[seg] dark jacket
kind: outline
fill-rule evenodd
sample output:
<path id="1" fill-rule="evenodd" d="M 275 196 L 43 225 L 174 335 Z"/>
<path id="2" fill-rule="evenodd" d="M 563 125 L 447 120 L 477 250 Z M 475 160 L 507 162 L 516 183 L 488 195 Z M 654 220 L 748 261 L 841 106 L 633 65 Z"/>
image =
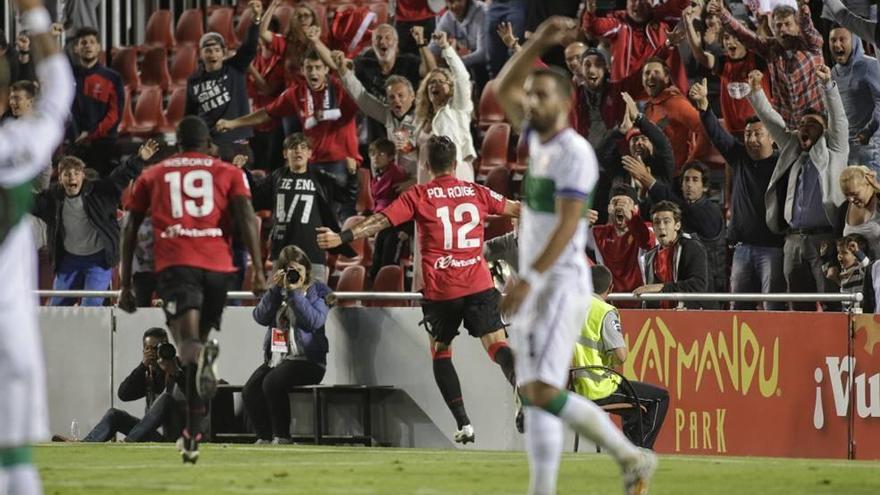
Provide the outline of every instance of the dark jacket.
<path id="1" fill-rule="evenodd" d="M 88 132 L 89 140 L 114 139 L 118 136 L 118 127 L 122 117 L 125 99 L 124 84 L 121 75 L 115 71 L 99 63 L 90 68 L 75 64 L 73 66 L 77 89 L 73 106 L 71 123 L 68 132 L 68 136 L 74 139 L 82 132 Z"/>
<path id="2" fill-rule="evenodd" d="M 329 346 L 325 333 L 324 326 L 329 309 L 325 299 L 332 291 L 328 286 L 320 282 L 313 282 L 304 294 L 298 291 L 286 292 L 276 286 L 267 291 L 253 311 L 253 318 L 259 324 L 268 327 L 263 344 L 264 358 L 268 361 L 271 356 L 271 336 L 272 328 L 286 328 L 279 325 L 278 312 L 286 298 L 287 305 L 292 311 L 294 318 L 291 340 L 295 340 L 297 347 L 301 352 L 300 356 L 292 356 L 288 358 L 306 359 L 315 364 L 325 366 Z"/>
<path id="3" fill-rule="evenodd" d="M 336 203 L 344 203 L 355 197 L 357 193 L 357 181 L 349 180 L 344 184 L 340 184 L 336 177 L 322 170 L 309 166 L 306 171 L 311 173 L 318 186 L 318 207 L 322 225 L 338 233 L 341 229 L 337 216 L 332 205 Z M 249 170 L 245 170 L 252 193 L 252 202 L 255 210 L 271 210 L 274 216 L 278 184 L 288 168 L 284 167 L 274 171 L 263 179 L 254 178 Z M 358 255 L 349 244 L 343 244 L 338 247 L 326 250 L 330 253 L 351 257 Z M 290 244 L 285 241 L 284 245 Z"/>
<path id="4" fill-rule="evenodd" d="M 774 233 L 767 224 L 766 215 L 765 194 L 778 159 L 778 150 L 763 160 L 755 161 L 750 158 L 743 143 L 737 140 L 722 127 L 716 116 L 711 110 L 701 111 L 701 121 L 709 139 L 731 167 L 733 174 L 733 183 L 731 197 L 732 216 L 727 238 L 734 243 L 740 242 L 752 245 L 768 247 L 781 247 L 783 243 L 783 236 Z M 784 205 L 786 191 L 783 187 L 777 187 L 776 200 Z M 786 179 L 779 184 L 788 184 Z"/>
<path id="5" fill-rule="evenodd" d="M 235 55 L 224 61 L 221 69 L 207 73 L 202 65 L 187 81 L 185 115 L 196 115 L 203 119 L 211 130 L 211 136 L 215 143 L 232 143 L 253 137 L 253 131 L 249 126 L 222 133 L 216 131 L 215 126 L 218 120 L 223 119 L 231 120 L 250 114 L 250 108 L 246 83 L 248 67 L 257 53 L 258 27 L 255 23 L 248 30 L 245 39 Z"/>
<path id="6" fill-rule="evenodd" d="M 708 291 L 708 269 L 706 253 L 701 243 L 681 233 L 674 248 L 673 261 L 673 281 L 664 283 L 661 293 L 704 293 Z M 660 246 L 659 244 L 645 254 L 643 277 L 646 285 L 657 283 L 654 272 L 653 263 Z M 714 302 L 686 302 L 683 306 L 694 309 L 714 309 L 719 306 Z M 646 307 L 659 307 L 659 303 L 647 302 Z"/>
<path id="7" fill-rule="evenodd" d="M 116 215 L 122 192 L 141 173 L 144 163 L 137 155 L 124 160 L 121 166 L 115 167 L 108 177 L 96 180 L 87 180 L 83 183 L 81 191 L 85 211 L 89 221 L 97 231 L 103 250 L 106 266 L 110 268 L 119 262 L 120 227 Z M 59 265 L 60 257 L 64 252 L 62 211 L 65 198 L 65 193 L 60 183 L 55 185 L 37 195 L 33 211 L 34 216 L 41 218 L 47 225 L 47 242 L 53 265 L 56 269 Z"/>
<path id="8" fill-rule="evenodd" d="M 164 392 L 166 388 L 166 375 L 157 365 L 150 375 L 148 367 L 141 362 L 122 382 L 119 386 L 117 395 L 120 400 L 127 402 L 138 400 L 142 398 L 146 398 L 146 409 L 149 409 L 157 396 Z"/>
<path id="9" fill-rule="evenodd" d="M 726 241 L 723 216 L 720 207 L 715 202 L 704 196 L 699 200 L 693 203 L 689 203 L 668 184 L 657 181 L 647 193 L 654 204 L 661 201 L 671 201 L 679 205 L 682 211 L 682 232 L 689 234 L 703 245 L 707 255 L 708 277 L 708 292 L 725 292 L 727 279 L 726 270 Z"/>

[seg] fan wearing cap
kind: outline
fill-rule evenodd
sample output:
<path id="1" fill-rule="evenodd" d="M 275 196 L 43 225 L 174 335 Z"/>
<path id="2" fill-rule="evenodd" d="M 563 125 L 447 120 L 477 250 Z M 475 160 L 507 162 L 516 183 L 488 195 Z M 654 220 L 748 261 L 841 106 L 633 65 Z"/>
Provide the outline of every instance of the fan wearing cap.
<path id="1" fill-rule="evenodd" d="M 586 138 L 594 148 L 598 149 L 623 116 L 625 107 L 618 85 L 610 82 L 610 76 L 608 60 L 604 53 L 595 48 L 588 48 L 581 53 L 580 62 L 576 67 L 579 71 L 579 79 L 583 82 L 578 86 L 576 95 L 577 123 L 576 128 L 580 134 Z"/>
<path id="2" fill-rule="evenodd" d="M 202 36 L 199 43 L 200 67 L 187 81 L 185 114 L 201 117 L 211 130 L 211 138 L 218 147 L 221 156 L 230 160 L 234 155 L 241 154 L 251 155 L 247 140 L 253 136 L 251 128 L 242 128 L 224 134 L 213 129 L 219 119 L 234 119 L 251 113 L 247 91 L 247 78 L 248 68 L 257 53 L 259 28 L 261 20 L 258 13 L 254 11 L 254 22 L 248 30 L 244 41 L 234 56 L 227 58 L 228 50 L 225 39 L 217 32 L 208 32 Z"/>

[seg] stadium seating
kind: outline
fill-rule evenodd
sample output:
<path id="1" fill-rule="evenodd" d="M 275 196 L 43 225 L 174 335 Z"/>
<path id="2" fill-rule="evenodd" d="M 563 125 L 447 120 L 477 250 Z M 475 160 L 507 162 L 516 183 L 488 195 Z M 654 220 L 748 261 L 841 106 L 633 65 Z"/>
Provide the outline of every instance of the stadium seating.
<path id="1" fill-rule="evenodd" d="M 174 132 L 177 126 L 184 116 L 185 111 L 186 93 L 186 87 L 178 87 L 173 90 L 169 99 L 169 102 L 164 114 L 166 126 L 160 131 L 167 133 Z"/>
<path id="2" fill-rule="evenodd" d="M 484 238 L 487 240 L 504 235 L 513 230 L 512 221 L 510 217 L 502 216 L 490 216 L 486 218 L 486 223 L 484 229 Z"/>
<path id="3" fill-rule="evenodd" d="M 201 9 L 196 8 L 184 10 L 177 22 L 175 30 L 175 40 L 178 47 L 187 45 L 197 47 L 200 39 L 204 32 L 204 16 Z"/>
<path id="4" fill-rule="evenodd" d="M 209 16 L 207 22 L 207 30 L 210 32 L 216 32 L 220 34 L 225 38 L 227 49 L 236 49 L 239 45 L 239 41 L 235 33 L 233 26 L 233 16 L 234 12 L 232 8 L 226 7 L 214 9 Z"/>
<path id="5" fill-rule="evenodd" d="M 110 67 L 121 75 L 125 86 L 132 91 L 136 91 L 139 89 L 140 81 L 137 64 L 137 58 L 138 54 L 136 49 L 131 47 L 126 47 L 118 50 L 112 57 Z"/>
<path id="6" fill-rule="evenodd" d="M 129 129 L 127 129 L 128 133 L 140 137 L 146 137 L 158 132 L 166 126 L 162 107 L 163 99 L 162 89 L 157 86 L 151 86 L 143 89 L 138 98 L 134 110 L 134 125 Z"/>
<path id="7" fill-rule="evenodd" d="M 356 265 L 346 267 L 340 277 L 336 290 L 340 292 L 358 292 L 363 291 L 366 271 L 364 267 Z M 345 300 L 347 301 L 338 301 L 336 305 L 340 307 L 355 307 L 361 305 L 359 301 Z"/>
<path id="8" fill-rule="evenodd" d="M 167 50 L 174 48 L 175 44 L 172 28 L 172 14 L 170 10 L 160 9 L 155 11 L 151 14 L 146 26 L 145 35 L 145 44 L 139 47 L 142 52 L 152 47 L 159 46 L 163 47 Z"/>
<path id="9" fill-rule="evenodd" d="M 171 63 L 170 72 L 171 83 L 170 86 L 172 89 L 178 87 L 185 87 L 187 80 L 195 71 L 198 65 L 197 50 L 195 45 L 181 45 L 175 52 Z"/>
<path id="10" fill-rule="evenodd" d="M 480 156 L 480 167 L 477 173 L 478 180 L 485 177 L 493 168 L 508 166 L 508 152 L 510 133 L 510 125 L 506 123 L 500 122 L 491 125 L 487 130 L 481 145 Z"/>
<path id="11" fill-rule="evenodd" d="M 372 292 L 403 292 L 404 285 L 403 274 L 403 270 L 400 266 L 394 265 L 387 265 L 380 269 L 373 283 Z M 374 307 L 393 307 L 408 306 L 407 302 L 399 301 L 365 301 L 363 306 Z"/>
<path id="12" fill-rule="evenodd" d="M 511 196 L 510 179 L 511 181 L 510 171 L 505 167 L 496 167 L 489 172 L 486 177 L 485 186 L 494 191 L 508 198 L 513 197 Z"/>
<path id="13" fill-rule="evenodd" d="M 361 265 L 364 259 L 364 255 L 366 248 L 366 239 L 362 238 L 353 241 L 349 244 L 356 253 L 356 256 L 350 257 L 340 255 L 336 261 L 336 270 L 339 271 L 344 270 L 348 267 L 356 265 Z M 356 224 L 364 220 L 364 217 L 360 216 L 352 216 L 345 221 L 342 227 L 343 230 L 351 228 Z"/>
<path id="14" fill-rule="evenodd" d="M 149 49 L 145 54 L 141 65 L 140 80 L 140 92 L 149 87 L 159 87 L 163 92 L 167 91 L 170 85 L 171 79 L 168 68 L 168 60 L 167 51 L 161 47 L 155 47 Z"/>
<path id="15" fill-rule="evenodd" d="M 254 21 L 252 11 L 249 9 L 244 9 L 241 15 L 238 20 L 235 30 L 235 34 L 239 40 L 244 40 L 246 36 L 248 30 Z"/>
<path id="16" fill-rule="evenodd" d="M 118 129 L 119 135 L 128 135 L 135 126 L 135 122 L 131 102 L 131 94 L 132 92 L 130 88 L 126 87 L 124 91 L 125 93 L 124 103 L 122 117 Z"/>
<path id="17" fill-rule="evenodd" d="M 478 126 L 482 131 L 487 129 L 493 124 L 505 121 L 505 114 L 503 109 L 497 99 L 497 95 L 494 81 L 491 81 L 485 85 L 479 101 L 478 110 L 479 119 Z"/>
<path id="18" fill-rule="evenodd" d="M 380 24 L 387 23 L 389 18 L 389 7 L 387 3 L 383 2 L 371 2 L 368 6 L 370 11 L 374 12 L 377 16 L 375 24 Z"/>
<path id="19" fill-rule="evenodd" d="M 291 19 L 294 13 L 293 7 L 286 5 L 282 5 L 277 8 L 275 12 L 275 16 L 278 17 L 281 31 L 281 33 L 286 35 L 288 31 L 290 19 Z"/>

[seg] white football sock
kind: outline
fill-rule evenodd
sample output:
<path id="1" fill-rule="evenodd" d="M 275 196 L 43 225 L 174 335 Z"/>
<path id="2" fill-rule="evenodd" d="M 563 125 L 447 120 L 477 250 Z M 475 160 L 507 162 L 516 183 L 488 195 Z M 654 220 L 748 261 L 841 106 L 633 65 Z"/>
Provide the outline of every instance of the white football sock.
<path id="1" fill-rule="evenodd" d="M 530 482 L 529 495 L 556 495 L 557 478 L 563 444 L 563 425 L 559 418 L 541 409 L 534 407 L 525 407 L 525 443 L 530 469 Z"/>
<path id="2" fill-rule="evenodd" d="M 628 461 L 638 456 L 639 451 L 623 434 L 614 424 L 605 412 L 594 403 L 574 393 L 568 393 L 566 402 L 560 411 L 559 416 L 566 424 L 579 433 L 608 451 L 618 462 Z"/>
<path id="3" fill-rule="evenodd" d="M 5 468 L 5 476 L 7 484 L 8 495 L 42 495 L 42 485 L 37 471 L 33 465 L 22 464 Z M 0 493 L 3 493 L 3 487 L 0 487 Z"/>

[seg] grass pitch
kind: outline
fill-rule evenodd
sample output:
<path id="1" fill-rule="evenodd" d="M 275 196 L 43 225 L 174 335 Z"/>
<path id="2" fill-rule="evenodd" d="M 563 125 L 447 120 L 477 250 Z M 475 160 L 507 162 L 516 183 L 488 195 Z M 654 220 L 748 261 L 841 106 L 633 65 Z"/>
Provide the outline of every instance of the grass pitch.
<path id="1" fill-rule="evenodd" d="M 47 495 L 83 494 L 94 495 L 178 493 L 183 494 L 304 494 L 313 495 L 406 494 L 429 495 L 437 494 L 476 495 L 525 494 L 529 472 L 523 452 L 283 446 L 203 445 L 201 458 L 196 466 L 183 465 L 173 446 L 166 444 L 55 444 L 36 447 L 36 459 Z M 675 494 L 726 495 L 817 494 L 880 495 L 880 462 L 663 456 L 651 490 L 652 495 Z M 559 483 L 559 494 L 621 494 L 622 487 L 615 464 L 604 454 L 564 454 Z"/>

